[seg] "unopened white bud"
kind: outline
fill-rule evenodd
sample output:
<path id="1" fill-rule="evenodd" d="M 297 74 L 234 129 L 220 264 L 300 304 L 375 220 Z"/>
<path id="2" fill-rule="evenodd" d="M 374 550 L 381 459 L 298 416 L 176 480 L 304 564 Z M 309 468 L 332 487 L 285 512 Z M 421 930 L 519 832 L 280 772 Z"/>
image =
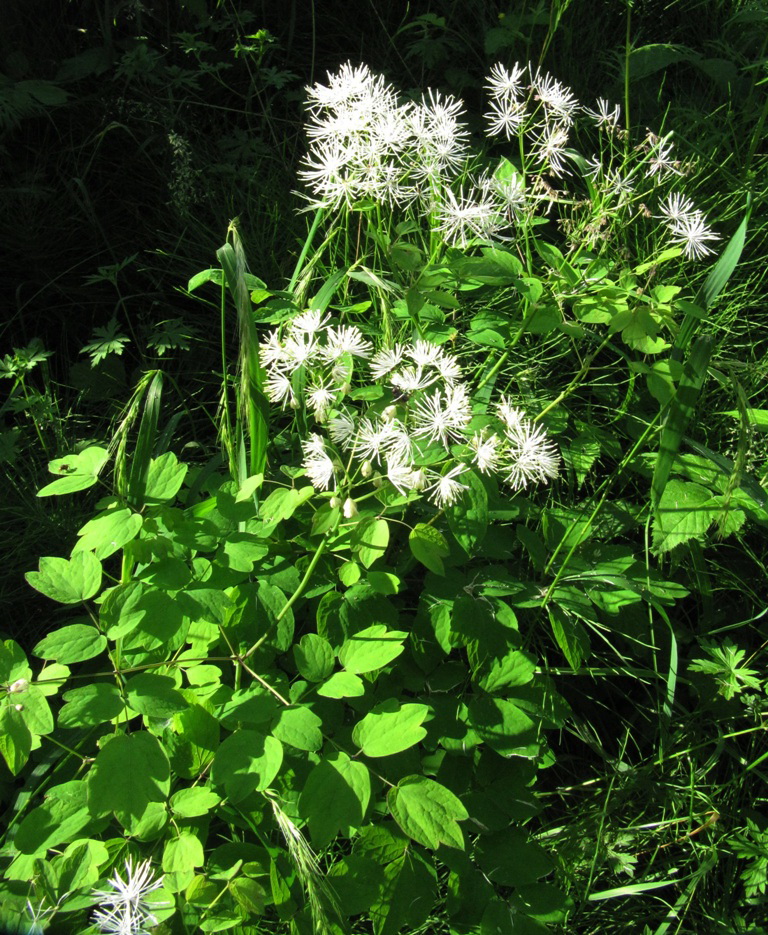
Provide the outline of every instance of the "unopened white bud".
<path id="1" fill-rule="evenodd" d="M 300 407 L 300 403 L 297 398 L 292 396 L 289 405 L 291 409 L 298 410 Z"/>
<path id="2" fill-rule="evenodd" d="M 28 680 L 24 678 L 20 678 L 13 682 L 8 688 L 8 693 L 19 693 L 25 691 L 29 686 Z"/>
<path id="3" fill-rule="evenodd" d="M 16 704 L 14 707 L 16 708 L 14 709 L 20 712 L 24 710 L 24 708 L 22 704 Z"/>
<path id="4" fill-rule="evenodd" d="M 354 500 L 349 496 L 343 504 L 343 515 L 346 519 L 350 519 L 358 514 L 358 509 Z"/>
<path id="5" fill-rule="evenodd" d="M 330 505 L 332 508 L 336 508 L 340 507 L 342 502 L 339 497 L 333 496 L 330 500 Z"/>
<path id="6" fill-rule="evenodd" d="M 397 411 L 397 407 L 394 405 L 390 405 L 385 408 L 381 414 L 382 420 L 386 422 L 392 422 L 396 415 Z"/>
<path id="7" fill-rule="evenodd" d="M 426 474 L 423 469 L 419 469 L 413 472 L 411 480 L 412 482 L 412 488 L 415 490 L 421 490 L 425 487 L 427 480 Z"/>
<path id="8" fill-rule="evenodd" d="M 367 460 L 362 463 L 361 468 L 361 473 L 364 478 L 369 478 L 373 472 L 373 468 L 370 460 Z"/>

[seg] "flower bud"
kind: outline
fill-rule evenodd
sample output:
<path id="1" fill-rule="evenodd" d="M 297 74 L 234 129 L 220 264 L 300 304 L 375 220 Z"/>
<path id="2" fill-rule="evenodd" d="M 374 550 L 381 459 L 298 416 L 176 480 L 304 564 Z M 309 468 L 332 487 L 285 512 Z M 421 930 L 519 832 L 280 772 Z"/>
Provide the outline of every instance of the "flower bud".
<path id="1" fill-rule="evenodd" d="M 22 704 L 16 704 L 14 707 L 16 708 L 14 709 L 20 712 L 24 710 L 24 708 Z"/>
<path id="2" fill-rule="evenodd" d="M 339 497 L 334 496 L 329 500 L 331 508 L 337 508 L 341 506 L 341 501 Z"/>
<path id="3" fill-rule="evenodd" d="M 373 467 L 370 460 L 367 460 L 362 463 L 361 468 L 361 473 L 364 478 L 370 478 L 373 472 Z"/>
<path id="4" fill-rule="evenodd" d="M 27 679 L 23 678 L 19 678 L 11 684 L 8 688 L 8 693 L 19 693 L 25 691 L 29 687 L 29 683 Z"/>
<path id="5" fill-rule="evenodd" d="M 381 416 L 382 420 L 388 423 L 393 421 L 396 415 L 397 411 L 397 407 L 394 405 L 389 405 L 382 411 Z"/>
<path id="6" fill-rule="evenodd" d="M 350 519 L 358 514 L 358 509 L 354 500 L 349 496 L 343 504 L 343 515 L 346 519 Z"/>

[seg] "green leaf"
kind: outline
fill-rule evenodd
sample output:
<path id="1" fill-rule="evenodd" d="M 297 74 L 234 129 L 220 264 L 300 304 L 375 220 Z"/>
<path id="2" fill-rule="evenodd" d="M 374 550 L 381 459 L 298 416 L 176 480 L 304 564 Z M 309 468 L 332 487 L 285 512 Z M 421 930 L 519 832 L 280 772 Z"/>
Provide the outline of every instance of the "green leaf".
<path id="1" fill-rule="evenodd" d="M 377 670 L 388 664 L 400 655 L 404 649 L 403 643 L 408 635 L 405 631 L 390 631 L 384 624 L 376 624 L 354 634 L 345 641 L 339 652 L 339 661 L 348 672 L 360 674 Z"/>
<path id="2" fill-rule="evenodd" d="M 28 664 L 24 650 L 13 640 L 0 641 L 0 683 L 11 683 L 21 678 L 29 680 L 32 676 L 32 671 Z"/>
<path id="3" fill-rule="evenodd" d="M 199 786 L 180 790 L 173 795 L 170 800 L 170 806 L 173 813 L 183 818 L 199 817 L 206 815 L 221 802 L 221 797 L 208 787 Z"/>
<path id="4" fill-rule="evenodd" d="M 479 837 L 475 853 L 478 864 L 491 882 L 505 886 L 519 886 L 532 883 L 551 872 L 553 868 L 553 860 L 544 848 L 528 840 L 528 836 L 522 828 L 506 828 L 502 831 Z"/>
<path id="5" fill-rule="evenodd" d="M 175 454 L 169 451 L 150 461 L 143 500 L 149 504 L 157 504 L 173 500 L 181 488 L 188 469 L 187 465 L 179 462 Z"/>
<path id="6" fill-rule="evenodd" d="M 14 846 L 23 854 L 34 854 L 43 853 L 48 849 L 74 839 L 92 822 L 93 816 L 87 805 L 87 785 L 85 781 L 72 780 L 49 789 L 44 802 L 28 813 L 22 820 L 17 830 L 14 840 Z"/>
<path id="7" fill-rule="evenodd" d="M 166 843 L 163 853 L 162 864 L 165 873 L 183 873 L 191 871 L 204 864 L 204 852 L 202 844 L 198 838 L 190 832 L 181 832 L 177 838 L 173 838 Z"/>
<path id="8" fill-rule="evenodd" d="M 462 481 L 468 488 L 460 499 L 445 511 L 450 529 L 457 541 L 468 555 L 474 555 L 485 537 L 488 526 L 488 497 L 484 484 L 474 471 L 467 471 L 462 476 Z"/>
<path id="9" fill-rule="evenodd" d="M 88 788 L 88 803 L 93 815 L 103 815 L 113 811 L 124 828 L 131 819 L 141 820 L 150 802 L 165 802 L 170 788 L 170 767 L 167 755 L 157 738 L 145 731 L 137 731 L 129 735 L 118 734 L 108 741 L 98 754 L 87 778 Z"/>
<path id="10" fill-rule="evenodd" d="M 263 474 L 256 474 L 245 479 L 240 486 L 235 499 L 237 503 L 248 501 L 252 499 L 256 491 L 260 489 L 263 483 Z"/>
<path id="11" fill-rule="evenodd" d="M 26 689 L 20 691 L 15 690 L 9 694 L 8 701 L 11 707 L 20 714 L 32 735 L 44 735 L 52 732 L 54 728 L 53 716 L 45 696 L 35 685 L 27 683 Z"/>
<path id="12" fill-rule="evenodd" d="M 422 740 L 426 735 L 426 730 L 421 726 L 430 711 L 427 705 L 410 703 L 401 706 L 393 699 L 379 705 L 366 715 L 354 728 L 352 735 L 354 741 L 366 756 L 375 757 L 388 756 L 410 748 Z"/>
<path id="13" fill-rule="evenodd" d="M 357 553 L 360 562 L 367 570 L 379 558 L 385 554 L 389 541 L 389 527 L 387 521 L 382 519 L 362 520 L 355 529 L 353 536 L 353 548 Z"/>
<path id="14" fill-rule="evenodd" d="M 379 571 L 369 571 L 366 576 L 366 580 L 371 587 L 376 593 L 388 596 L 399 593 L 401 581 L 396 575 L 389 572 Z"/>
<path id="15" fill-rule="evenodd" d="M 420 844 L 435 850 L 442 844 L 459 849 L 464 848 L 464 837 L 458 822 L 467 819 L 468 813 L 456 795 L 436 781 L 414 774 L 403 779 L 387 793 L 387 802 L 390 812 L 405 833 Z"/>
<path id="16" fill-rule="evenodd" d="M 350 587 L 357 583 L 361 576 L 361 570 L 357 562 L 351 561 L 347 561 L 339 568 L 338 575 L 339 579 L 345 586 Z"/>
<path id="17" fill-rule="evenodd" d="M 142 673 L 129 678 L 124 686 L 128 703 L 132 709 L 146 716 L 166 719 L 187 707 L 188 703 L 183 696 L 175 687 L 174 681 L 171 677 L 152 673 Z"/>
<path id="18" fill-rule="evenodd" d="M 702 538 L 711 524 L 718 517 L 719 507 L 713 500 L 711 492 L 698 484 L 673 479 L 667 485 L 659 502 L 653 524 L 653 549 L 658 554 L 662 554 L 693 538 Z"/>
<path id="19" fill-rule="evenodd" d="M 450 549 L 445 539 L 439 531 L 432 526 L 420 523 L 414 527 L 409 536 L 409 545 L 411 552 L 416 559 L 429 570 L 443 577 L 445 573 L 442 559 L 450 554 Z"/>
<path id="20" fill-rule="evenodd" d="M 280 652 L 287 652 L 292 644 L 294 629 L 294 619 L 292 610 L 284 611 L 287 600 L 282 591 L 277 587 L 262 579 L 259 584 L 257 595 L 259 605 L 265 613 L 266 619 L 266 626 L 271 636 L 270 643 Z"/>
<path id="21" fill-rule="evenodd" d="M 314 491 L 311 485 L 300 489 L 290 488 L 278 488 L 272 491 L 263 501 L 260 506 L 259 513 L 260 518 L 267 524 L 275 524 L 288 519 L 292 516 L 298 507 L 312 497 Z"/>
<path id="22" fill-rule="evenodd" d="M 329 677 L 334 667 L 334 654 L 330 643 L 322 637 L 313 633 L 308 633 L 303 635 L 299 643 L 293 646 L 293 653 L 297 668 L 302 677 L 313 682 L 319 682 Z"/>
<path id="23" fill-rule="evenodd" d="M 24 577 L 32 587 L 56 601 L 67 604 L 79 603 L 92 597 L 100 590 L 102 575 L 101 561 L 91 552 L 78 552 L 69 561 L 59 557 L 44 557 L 40 559 L 38 572 L 27 572 Z"/>
<path id="24" fill-rule="evenodd" d="M 541 748 L 538 739 L 538 725 L 519 707 L 512 702 L 501 698 L 488 696 L 475 698 L 468 705 L 468 721 L 470 726 L 489 747 L 503 756 L 536 756 Z"/>
<path id="25" fill-rule="evenodd" d="M 94 657 L 102 653 L 107 644 L 107 640 L 95 627 L 82 624 L 71 624 L 50 633 L 37 644 L 32 651 L 34 655 L 44 659 L 53 659 L 60 663 L 69 664 L 86 660 Z"/>
<path id="26" fill-rule="evenodd" d="M 361 825 L 369 804 L 371 794 L 370 773 L 364 764 L 353 760 L 344 752 L 336 751 L 313 768 L 304 784 L 299 802 L 299 814 L 308 822 L 313 844 L 317 850 L 325 849 L 339 832 L 349 838 Z"/>
<path id="27" fill-rule="evenodd" d="M 62 697 L 65 703 L 58 713 L 58 726 L 67 728 L 96 726 L 117 717 L 125 708 L 125 703 L 116 685 L 104 682 L 96 682 L 65 692 Z"/>
<path id="28" fill-rule="evenodd" d="M 374 935 L 397 935 L 405 926 L 410 932 L 419 931 L 434 909 L 437 897 L 437 877 L 435 869 L 413 848 L 384 867 L 385 881 L 375 902 L 370 909 Z"/>
<path id="29" fill-rule="evenodd" d="M 337 699 L 349 697 L 362 697 L 365 693 L 365 687 L 363 682 L 358 676 L 348 672 L 337 672 L 321 685 L 317 688 L 317 692 L 320 696 Z"/>
<path id="30" fill-rule="evenodd" d="M 586 632 L 579 622 L 560 605 L 554 604 L 548 608 L 550 622 L 554 636 L 568 663 L 573 671 L 578 671 L 583 660 L 589 655 L 590 643 Z"/>
<path id="31" fill-rule="evenodd" d="M 273 736 L 267 736 L 252 730 L 239 729 L 223 741 L 217 750 L 213 761 L 212 776 L 214 783 L 223 786 L 226 794 L 233 802 L 240 801 L 255 790 L 262 791 L 270 786 L 280 769 L 283 759 L 283 747 L 279 739 Z"/>
<path id="32" fill-rule="evenodd" d="M 14 706 L 4 704 L 0 709 L 0 753 L 5 761 L 12 775 L 17 775 L 26 763 L 29 757 L 31 750 L 32 735 L 21 714 Z"/>
<path id="33" fill-rule="evenodd" d="M 54 474 L 61 475 L 58 479 L 38 490 L 37 497 L 66 494 L 86 489 L 96 484 L 100 471 L 109 458 L 108 451 L 97 446 L 92 446 L 79 453 L 51 461 L 48 466 L 49 471 Z"/>
<path id="34" fill-rule="evenodd" d="M 323 742 L 321 730 L 322 720 L 306 706 L 298 705 L 289 707 L 281 707 L 278 711 L 276 718 L 272 724 L 272 733 L 280 740 L 298 749 L 306 751 L 314 751 L 319 750 Z"/>
<path id="35" fill-rule="evenodd" d="M 73 549 L 73 554 L 85 550 L 93 551 L 97 558 L 104 559 L 115 552 L 137 536 L 142 526 L 143 520 L 141 515 L 126 508 L 105 511 L 84 525 L 78 532 L 80 538 Z"/>

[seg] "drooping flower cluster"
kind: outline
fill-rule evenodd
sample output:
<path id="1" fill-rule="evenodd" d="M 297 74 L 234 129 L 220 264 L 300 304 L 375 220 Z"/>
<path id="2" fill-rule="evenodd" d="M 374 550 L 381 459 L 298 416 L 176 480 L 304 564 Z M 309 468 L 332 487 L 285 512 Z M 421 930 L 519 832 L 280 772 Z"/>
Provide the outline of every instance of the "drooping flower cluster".
<path id="1" fill-rule="evenodd" d="M 473 406 L 457 359 L 441 347 L 423 339 L 382 349 L 372 355 L 372 347 L 355 326 L 334 326 L 317 311 L 305 311 L 283 329 L 273 331 L 261 347 L 261 359 L 267 373 L 266 387 L 270 400 L 298 407 L 304 403 L 325 432 L 313 431 L 302 441 L 303 469 L 315 489 L 348 493 L 351 486 L 371 480 L 379 486 L 387 483 L 402 496 L 421 492 L 440 508 L 454 504 L 467 487 L 460 478 L 473 464 L 484 473 L 496 473 L 515 490 L 557 477 L 559 459 L 543 428 L 534 426 L 504 400 L 499 407 L 499 433 L 472 434 Z M 359 401 L 351 391 L 353 357 L 363 362 L 369 382 L 383 384 L 369 404 Z"/>
<path id="2" fill-rule="evenodd" d="M 102 933 L 109 935 L 147 935 L 147 930 L 159 923 L 146 897 L 163 885 L 163 878 L 154 879 L 149 859 L 135 866 L 129 857 L 125 863 L 126 877 L 125 881 L 117 871 L 108 881 L 111 889 L 92 893 L 93 897 L 101 906 L 93 915 L 93 921 Z"/>

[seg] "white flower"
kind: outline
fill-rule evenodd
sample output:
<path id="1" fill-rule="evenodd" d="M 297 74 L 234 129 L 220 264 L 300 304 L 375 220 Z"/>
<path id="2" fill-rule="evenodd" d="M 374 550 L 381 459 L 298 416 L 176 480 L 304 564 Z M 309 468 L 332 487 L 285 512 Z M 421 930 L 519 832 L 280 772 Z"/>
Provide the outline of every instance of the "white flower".
<path id="1" fill-rule="evenodd" d="M 483 190 L 491 193 L 503 209 L 506 215 L 507 221 L 516 221 L 527 205 L 524 180 L 519 174 L 515 173 L 508 178 L 486 177 L 481 179 L 479 184 Z"/>
<path id="2" fill-rule="evenodd" d="M 474 238 L 491 239 L 502 227 L 497 204 L 487 193 L 476 190 L 465 196 L 462 188 L 457 197 L 449 188 L 443 192 L 444 201 L 435 212 L 437 224 L 433 229 L 441 233 L 447 243 L 465 248 Z"/>
<path id="3" fill-rule="evenodd" d="M 480 433 L 476 433 L 469 442 L 469 446 L 474 452 L 473 460 L 480 471 L 487 474 L 495 472 L 499 465 L 501 454 L 500 447 L 503 441 L 497 434 L 486 435 Z"/>
<path id="4" fill-rule="evenodd" d="M 358 457 L 364 460 L 375 460 L 388 450 L 393 440 L 394 427 L 392 423 L 388 422 L 377 424 L 370 418 L 365 417 L 360 422 L 355 442 L 355 452 Z"/>
<path id="5" fill-rule="evenodd" d="M 573 122 L 574 115 L 580 109 L 580 105 L 570 89 L 550 75 L 537 70 L 532 79 L 532 87 L 537 97 L 544 106 L 546 116 L 565 126 L 570 126 Z"/>
<path id="6" fill-rule="evenodd" d="M 504 97 L 490 102 L 490 111 L 484 115 L 488 122 L 486 134 L 490 136 L 497 136 L 502 135 L 509 140 L 516 136 L 518 132 L 525 122 L 527 117 L 527 111 L 524 103 L 513 98 Z"/>
<path id="7" fill-rule="evenodd" d="M 396 489 L 403 495 L 407 494 L 409 490 L 419 489 L 418 486 L 422 478 L 420 472 L 414 471 L 412 466 L 397 459 L 388 457 L 386 462 L 387 470 L 387 477 Z"/>
<path id="8" fill-rule="evenodd" d="M 313 486 L 317 489 L 323 490 L 328 489 L 334 479 L 334 463 L 326 452 L 323 437 L 313 433 L 302 444 L 304 454 L 303 467 Z"/>
<path id="9" fill-rule="evenodd" d="M 666 199 L 659 206 L 660 216 L 666 219 L 673 224 L 678 223 L 693 217 L 697 213 L 693 203 L 690 199 L 679 193 L 669 193 Z"/>
<path id="10" fill-rule="evenodd" d="M 92 896 L 102 907 L 93 914 L 93 921 L 99 928 L 101 932 L 111 935 L 145 935 L 147 929 L 157 924 L 157 920 L 146 901 L 145 896 L 163 886 L 163 877 L 154 880 L 149 859 L 135 867 L 130 857 L 125 863 L 127 877 L 125 881 L 117 871 L 108 882 L 112 889 L 107 891 L 95 891 Z"/>
<path id="11" fill-rule="evenodd" d="M 384 376 L 400 364 L 403 360 L 405 351 L 402 345 L 397 344 L 391 349 L 382 349 L 373 356 L 370 362 L 370 368 L 372 379 L 377 380 Z"/>
<path id="12" fill-rule="evenodd" d="M 417 340 L 415 343 L 406 349 L 406 355 L 420 367 L 435 365 L 439 359 L 443 356 L 443 351 L 439 346 L 424 340 Z"/>
<path id="13" fill-rule="evenodd" d="M 584 113 L 590 117 L 598 128 L 605 127 L 611 130 L 615 130 L 621 117 L 621 108 L 618 104 L 611 109 L 608 100 L 601 98 L 597 98 L 597 110 L 591 110 L 584 107 Z"/>
<path id="14" fill-rule="evenodd" d="M 687 258 L 700 259 L 715 252 L 708 247 L 706 242 L 720 239 L 719 235 L 713 232 L 707 225 L 704 215 L 697 210 L 693 215 L 684 217 L 672 224 L 670 229 L 672 233 L 672 242 L 684 247 L 684 252 Z"/>
<path id="15" fill-rule="evenodd" d="M 265 383 L 266 395 L 270 402 L 293 405 L 296 401 L 296 399 L 290 378 L 285 374 L 279 371 L 275 371 L 269 375 Z"/>
<path id="16" fill-rule="evenodd" d="M 283 345 L 284 361 L 283 365 L 292 371 L 298 369 L 313 358 L 317 349 L 317 343 L 314 335 L 301 331 L 291 333 Z"/>
<path id="17" fill-rule="evenodd" d="M 515 98 L 520 96 L 524 88 L 521 79 L 525 73 L 527 66 L 521 66 L 516 62 L 511 72 L 498 63 L 491 68 L 489 80 L 485 84 L 494 99 L 500 100 L 511 97 Z"/>
<path id="18" fill-rule="evenodd" d="M 452 384 L 461 378 L 462 372 L 459 364 L 451 355 L 444 354 L 435 362 L 435 366 L 441 376 L 447 383 Z"/>
<path id="19" fill-rule="evenodd" d="M 432 394 L 417 401 L 413 407 L 411 414 L 415 427 L 415 434 L 419 437 L 424 437 L 433 442 L 440 441 L 444 447 L 448 446 L 450 439 L 461 440 L 463 431 L 471 418 L 471 407 L 466 391 L 462 385 L 449 386 L 443 391 L 437 390 Z"/>
<path id="20" fill-rule="evenodd" d="M 652 144 L 652 152 L 646 172 L 647 177 L 657 176 L 659 181 L 670 174 L 683 175 L 679 167 L 679 162 L 671 158 L 674 146 L 669 141 L 670 135 L 660 139 L 650 134 L 646 140 Z"/>
<path id="21" fill-rule="evenodd" d="M 366 358 L 370 356 L 372 351 L 372 344 L 365 339 L 359 329 L 355 326 L 340 326 L 338 327 L 329 327 L 326 332 L 326 345 L 322 348 L 320 353 L 326 361 L 331 362 L 338 360 L 343 354 L 348 353 L 354 356 Z"/>
<path id="22" fill-rule="evenodd" d="M 311 385 L 307 395 L 307 402 L 315 417 L 319 421 L 323 421 L 328 409 L 335 399 L 335 392 L 329 389 L 322 383 Z"/>
<path id="23" fill-rule="evenodd" d="M 337 444 L 340 444 L 343 449 L 347 449 L 351 446 L 352 438 L 355 432 L 355 423 L 353 417 L 349 415 L 346 411 L 340 411 L 328 421 L 328 430 L 332 440 Z"/>
<path id="24" fill-rule="evenodd" d="M 259 355 L 261 364 L 266 368 L 270 368 L 283 366 L 286 361 L 285 353 L 279 337 L 278 329 L 274 329 L 267 336 L 266 340 L 261 343 L 259 349 Z"/>
<path id="25" fill-rule="evenodd" d="M 548 166 L 554 175 L 560 177 L 567 172 L 564 161 L 565 149 L 568 142 L 568 132 L 566 128 L 557 124 L 550 124 L 545 127 L 543 132 L 535 139 L 532 151 L 534 158 L 539 162 Z"/>
<path id="26" fill-rule="evenodd" d="M 322 330 L 330 319 L 329 315 L 323 317 L 323 313 L 318 310 L 309 309 L 303 312 L 291 321 L 291 330 L 301 331 L 310 334 L 314 334 Z"/>
<path id="27" fill-rule="evenodd" d="M 463 103 L 449 95 L 445 97 L 429 89 L 429 102 L 424 100 L 421 105 L 415 107 L 409 118 L 410 127 L 413 135 L 416 149 L 412 170 L 416 177 L 425 179 L 445 175 L 452 175 L 461 168 L 468 151 L 468 132 L 458 119 L 463 112 Z"/>
<path id="28" fill-rule="evenodd" d="M 509 426 L 506 435 L 508 444 L 505 451 L 505 468 L 508 472 L 505 480 L 515 490 L 524 489 L 530 481 L 543 483 L 559 474 L 559 456 L 553 443 L 547 438 L 546 431 L 543 426 L 536 426 L 522 418 L 517 425 Z"/>
<path id="29" fill-rule="evenodd" d="M 511 405 L 506 397 L 502 396 L 500 401 L 497 405 L 497 414 L 508 430 L 515 430 L 520 425 L 524 418 L 524 413 L 519 409 Z"/>
<path id="30" fill-rule="evenodd" d="M 445 475 L 437 475 L 430 471 L 430 477 L 435 478 L 433 483 L 424 491 L 430 495 L 430 499 L 440 509 L 453 505 L 468 487 L 455 479 L 467 470 L 466 464 L 458 464 Z"/>
<path id="31" fill-rule="evenodd" d="M 425 373 L 422 367 L 408 367 L 404 368 L 399 372 L 392 375 L 390 381 L 393 386 L 404 393 L 410 394 L 420 389 L 424 389 L 433 384 L 438 378 L 436 374 Z"/>

